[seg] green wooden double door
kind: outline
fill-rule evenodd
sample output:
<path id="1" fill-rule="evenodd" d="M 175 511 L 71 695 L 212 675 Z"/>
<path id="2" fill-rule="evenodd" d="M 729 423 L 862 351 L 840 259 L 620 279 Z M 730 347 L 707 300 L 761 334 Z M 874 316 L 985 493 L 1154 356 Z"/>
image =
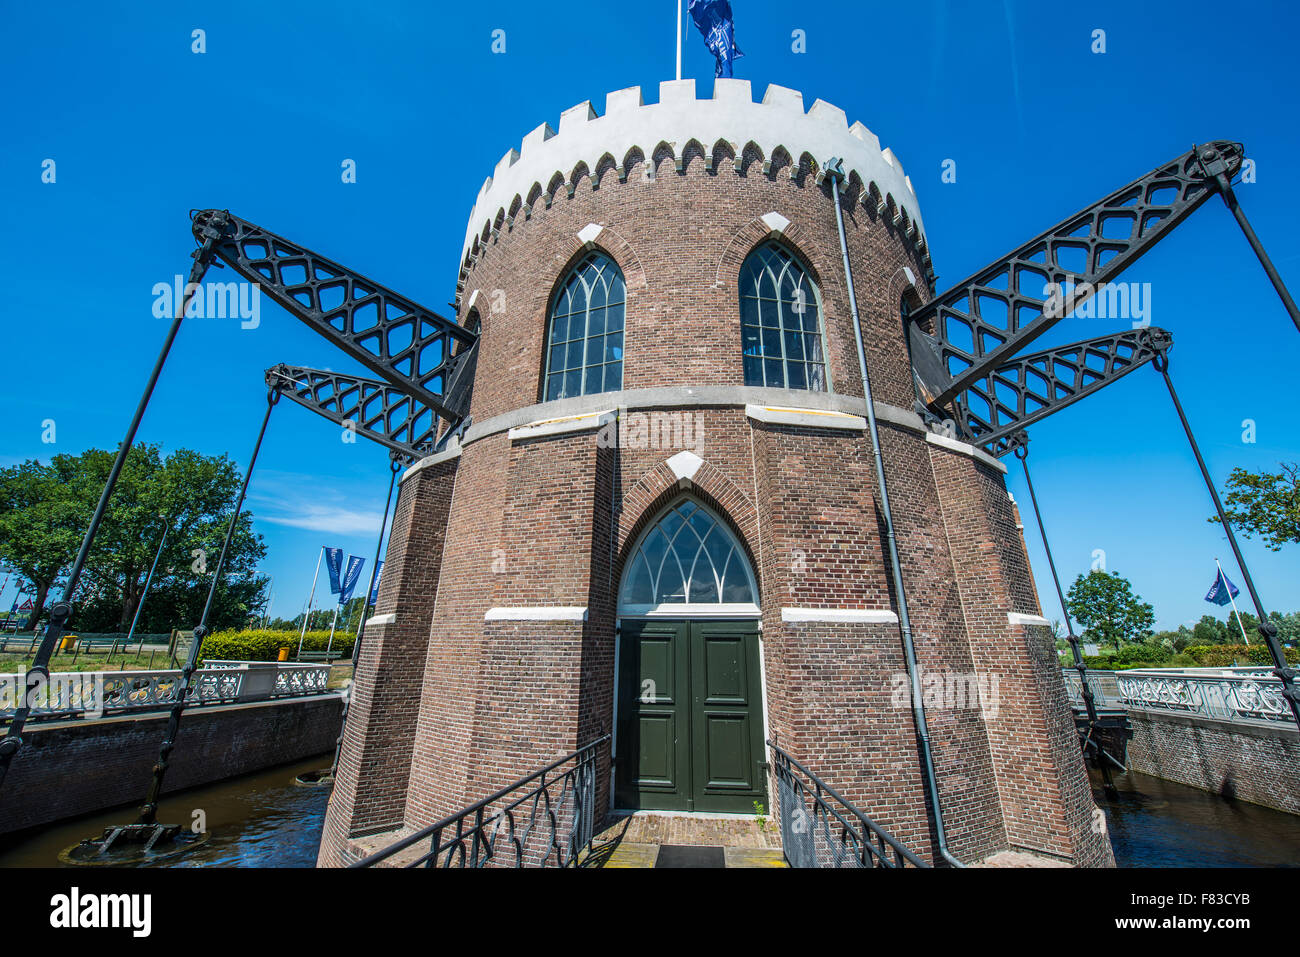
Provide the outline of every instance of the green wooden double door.
<path id="1" fill-rule="evenodd" d="M 761 682 L 757 621 L 663 620 L 623 621 L 619 649 L 616 805 L 621 808 L 753 813 L 755 801 L 767 805 Z"/>

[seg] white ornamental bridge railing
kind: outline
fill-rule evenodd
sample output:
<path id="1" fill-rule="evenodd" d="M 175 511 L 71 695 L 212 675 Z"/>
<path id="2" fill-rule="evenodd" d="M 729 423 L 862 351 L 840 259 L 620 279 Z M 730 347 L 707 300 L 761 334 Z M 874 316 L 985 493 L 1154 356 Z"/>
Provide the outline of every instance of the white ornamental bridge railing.
<path id="1" fill-rule="evenodd" d="M 1282 685 L 1267 666 L 1236 668 L 1168 669 L 1137 669 L 1113 672 L 1117 695 L 1108 704 L 1131 708 L 1203 716 L 1220 720 L 1289 723 L 1293 721 L 1289 707 L 1282 695 Z M 1079 698 L 1077 673 L 1067 671 L 1065 676 L 1071 700 Z M 1089 671 L 1090 680 L 1104 672 Z"/>
<path id="2" fill-rule="evenodd" d="M 107 715 L 164 710 L 175 704 L 181 691 L 181 670 L 113 671 L 109 672 L 55 673 L 33 689 L 31 719 L 95 718 Z M 293 663 L 210 660 L 192 675 L 186 707 L 247 703 L 327 693 L 330 665 Z M 21 672 L 0 674 L 0 724 L 11 720 L 23 697 L 27 674 Z"/>

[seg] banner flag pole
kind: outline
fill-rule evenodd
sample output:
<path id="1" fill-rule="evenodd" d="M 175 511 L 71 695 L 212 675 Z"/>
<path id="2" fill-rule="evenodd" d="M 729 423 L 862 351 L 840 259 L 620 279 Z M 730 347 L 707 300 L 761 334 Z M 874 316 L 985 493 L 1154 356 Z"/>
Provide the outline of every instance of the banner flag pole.
<path id="1" fill-rule="evenodd" d="M 324 552 L 324 546 L 321 546 L 313 579 L 313 583 L 309 597 L 309 601 L 304 616 L 297 653 L 297 659 L 301 659 L 302 646 L 314 599 L 314 593 Z"/>
<path id="2" fill-rule="evenodd" d="M 1249 647 L 1249 641 L 1239 614 L 1231 588 L 1227 590 L 1232 607 L 1237 619 L 1245 644 Z M 1220 576 L 1224 577 L 1225 587 L 1227 583 L 1226 576 L 1223 576 L 1223 572 L 1219 561 L 1216 556 L 1216 563 Z"/>
<path id="3" fill-rule="evenodd" d="M 682 75 L 682 53 L 681 49 L 682 39 L 682 4 L 683 0 L 677 0 L 676 7 L 676 79 L 681 81 Z"/>

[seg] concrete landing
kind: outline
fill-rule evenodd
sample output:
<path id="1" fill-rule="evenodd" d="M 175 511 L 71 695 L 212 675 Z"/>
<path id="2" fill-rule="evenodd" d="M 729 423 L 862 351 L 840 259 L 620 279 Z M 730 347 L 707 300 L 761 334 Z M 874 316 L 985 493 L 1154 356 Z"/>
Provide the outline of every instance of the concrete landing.
<path id="1" fill-rule="evenodd" d="M 1067 868 L 1071 866 L 1068 862 L 1044 856 L 1023 851 L 1013 851 L 1009 850 L 996 853 L 970 866 L 985 868 Z"/>
<path id="2" fill-rule="evenodd" d="M 755 817 L 727 816 L 705 817 L 662 814 L 637 813 L 616 819 L 594 838 L 590 852 L 584 857 L 583 866 L 615 868 L 718 868 L 787 867 L 774 822 L 768 819 L 761 830 Z"/>

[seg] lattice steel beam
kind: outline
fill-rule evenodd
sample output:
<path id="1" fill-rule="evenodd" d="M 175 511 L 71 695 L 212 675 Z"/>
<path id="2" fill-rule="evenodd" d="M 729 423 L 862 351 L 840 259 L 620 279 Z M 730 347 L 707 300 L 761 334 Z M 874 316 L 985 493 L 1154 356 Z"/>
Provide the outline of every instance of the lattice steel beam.
<path id="1" fill-rule="evenodd" d="M 272 299 L 380 377 L 450 421 L 461 420 L 467 413 L 477 335 L 403 296 L 320 255 L 225 211 L 209 209 L 194 214 L 193 231 L 198 240 L 214 239 L 214 254 L 245 278 L 258 284 Z"/>
<path id="2" fill-rule="evenodd" d="M 968 389 L 956 403 L 960 417 L 959 425 L 975 444 L 1000 457 L 1023 442 L 1017 438 L 1027 426 L 1076 402 L 1154 359 L 1157 355 L 1173 346 L 1171 333 L 1158 327 L 1148 327 L 1077 342 L 1018 358 L 995 369 Z"/>
<path id="3" fill-rule="evenodd" d="M 1076 283 L 1075 306 L 1087 301 L 1099 284 L 1108 282 L 1143 255 L 1219 189 L 1215 177 L 1236 175 L 1242 165 L 1242 145 L 1220 140 L 1192 150 L 1154 170 L 1063 221 L 959 283 L 909 316 L 909 335 L 919 395 L 937 412 L 1004 364 L 1063 317 L 1066 311 L 1046 289 L 1051 284 Z"/>
<path id="4" fill-rule="evenodd" d="M 417 459 L 432 453 L 437 440 L 438 418 L 431 409 L 388 383 L 316 369 L 281 364 L 265 371 L 267 386 L 278 388 L 285 397 L 343 427 L 351 427 L 358 433 L 410 459 Z"/>

